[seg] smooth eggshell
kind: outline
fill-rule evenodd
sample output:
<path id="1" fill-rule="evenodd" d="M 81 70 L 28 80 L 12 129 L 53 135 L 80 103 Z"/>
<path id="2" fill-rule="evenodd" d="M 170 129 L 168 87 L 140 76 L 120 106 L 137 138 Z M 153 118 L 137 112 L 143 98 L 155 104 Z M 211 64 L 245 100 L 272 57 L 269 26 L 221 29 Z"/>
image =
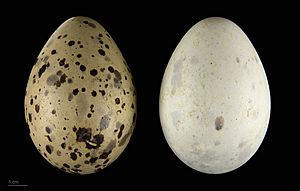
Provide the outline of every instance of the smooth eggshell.
<path id="1" fill-rule="evenodd" d="M 130 71 L 119 49 L 107 31 L 96 21 L 86 17 L 73 17 L 65 22 L 55 31 L 41 51 L 32 69 L 27 86 L 25 100 L 25 111 L 26 121 L 30 130 L 30 135 L 35 145 L 44 158 L 53 165 L 69 173 L 82 174 L 87 174 L 99 171 L 109 165 L 120 155 L 127 145 L 135 126 L 136 114 L 136 100 L 135 89 Z"/>
<path id="2" fill-rule="evenodd" d="M 162 80 L 159 104 L 160 118 L 164 135 L 173 152 L 187 165 L 200 172 L 215 174 L 229 172 L 239 167 L 249 160 L 261 144 L 267 129 L 270 113 L 270 94 L 267 80 L 262 63 L 255 49 L 247 37 L 239 27 L 232 22 L 223 18 L 214 17 L 202 20 L 193 26 L 185 35 L 179 43 L 169 61 Z"/>

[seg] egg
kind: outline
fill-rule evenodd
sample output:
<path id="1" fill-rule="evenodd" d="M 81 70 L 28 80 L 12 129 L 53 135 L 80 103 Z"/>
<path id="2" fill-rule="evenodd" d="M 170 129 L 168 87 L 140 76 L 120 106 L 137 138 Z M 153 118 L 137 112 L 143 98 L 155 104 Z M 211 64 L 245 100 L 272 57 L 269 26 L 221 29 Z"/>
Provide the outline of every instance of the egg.
<path id="1" fill-rule="evenodd" d="M 27 85 L 25 99 L 25 116 L 30 132 L 31 139 L 38 150 L 45 159 L 54 166 L 66 172 L 76 174 L 88 174 L 100 171 L 116 160 L 128 144 L 136 123 L 136 92 L 132 76 L 129 68 L 119 49 L 109 33 L 101 25 L 91 18 L 79 16 L 68 19 L 53 33 L 39 54 L 30 74 Z"/>
<path id="2" fill-rule="evenodd" d="M 161 124 L 164 135 L 171 149 L 181 161 L 191 168 L 204 173 L 215 174 L 225 173 L 239 168 L 251 158 L 260 146 L 266 133 L 270 115 L 270 93 L 266 75 L 260 59 L 255 49 L 243 31 L 234 23 L 224 18 L 212 17 L 198 22 L 186 33 L 177 46 L 170 59 L 165 71 L 161 85 L 159 104 L 159 111 Z"/>

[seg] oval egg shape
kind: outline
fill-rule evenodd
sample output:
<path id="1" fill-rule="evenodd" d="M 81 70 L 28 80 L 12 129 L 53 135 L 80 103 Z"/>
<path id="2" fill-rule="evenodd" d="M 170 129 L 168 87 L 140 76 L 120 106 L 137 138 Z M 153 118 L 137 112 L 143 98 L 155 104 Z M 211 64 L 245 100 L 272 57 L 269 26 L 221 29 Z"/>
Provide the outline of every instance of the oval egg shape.
<path id="1" fill-rule="evenodd" d="M 30 135 L 36 147 L 43 157 L 54 166 L 64 171 L 75 174 L 88 174 L 100 171 L 112 163 L 123 152 L 129 141 L 135 126 L 136 118 L 136 94 L 132 76 L 128 66 L 116 44 L 108 32 L 98 23 L 94 20 L 86 17 L 73 17 L 66 21 L 55 31 L 41 51 L 31 71 L 27 85 L 25 99 L 25 117 L 30 130 Z"/>
<path id="2" fill-rule="evenodd" d="M 184 36 L 177 46 L 170 59 L 164 74 L 161 86 L 159 104 L 160 119 L 164 135 L 171 149 L 181 161 L 190 167 L 198 171 L 211 174 L 225 173 L 236 169 L 248 161 L 254 154 L 261 144 L 267 130 L 270 114 L 270 93 L 266 75 L 263 66 L 255 49 L 243 31 L 235 24 L 227 19 L 216 17 L 212 17 L 203 20 L 194 25 Z"/>

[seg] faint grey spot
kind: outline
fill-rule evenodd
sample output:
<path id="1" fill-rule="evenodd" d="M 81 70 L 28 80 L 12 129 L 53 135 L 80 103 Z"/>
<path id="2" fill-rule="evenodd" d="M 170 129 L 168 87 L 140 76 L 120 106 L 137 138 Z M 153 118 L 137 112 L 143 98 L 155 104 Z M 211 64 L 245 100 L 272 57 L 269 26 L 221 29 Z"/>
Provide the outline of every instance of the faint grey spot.
<path id="1" fill-rule="evenodd" d="M 214 144 L 216 146 L 220 145 L 220 141 L 215 141 Z"/>
<path id="2" fill-rule="evenodd" d="M 199 62 L 196 56 L 192 56 L 190 60 L 191 64 L 197 64 Z"/>
<path id="3" fill-rule="evenodd" d="M 79 121 L 80 121 L 85 117 L 89 107 L 89 104 L 88 104 L 86 96 L 83 94 L 79 94 L 76 96 L 75 97 L 77 107 L 76 108 L 78 116 Z M 73 98 L 74 100 L 74 97 Z"/>
<path id="4" fill-rule="evenodd" d="M 59 81 L 59 77 L 55 74 L 51 75 L 47 78 L 47 85 L 52 86 L 58 81 Z"/>
<path id="5" fill-rule="evenodd" d="M 259 62 L 257 56 L 255 55 L 254 57 L 256 62 L 258 63 Z"/>
<path id="6" fill-rule="evenodd" d="M 236 57 L 236 62 L 239 63 L 240 61 L 239 57 Z"/>
<path id="7" fill-rule="evenodd" d="M 247 143 L 247 141 L 241 141 L 243 142 L 239 143 L 238 148 L 243 148 Z"/>
<path id="8" fill-rule="evenodd" d="M 105 56 L 104 60 L 105 58 L 105 61 L 109 62 L 110 60 L 111 59 L 107 56 Z"/>
<path id="9" fill-rule="evenodd" d="M 109 124 L 110 124 L 110 120 L 111 120 L 109 115 L 107 114 L 103 116 L 100 121 L 100 130 L 104 130 L 104 129 L 108 128 Z"/>
<path id="10" fill-rule="evenodd" d="M 106 152 L 111 151 L 114 147 L 115 149 L 116 143 L 116 139 L 112 140 L 110 142 L 104 150 L 104 152 Z"/>
<path id="11" fill-rule="evenodd" d="M 175 63 L 173 67 L 173 73 L 174 73 L 171 80 L 172 87 L 173 85 L 172 93 L 173 95 L 176 91 L 176 87 L 177 89 L 180 85 L 181 87 L 182 71 L 182 59 L 178 59 Z"/>
<path id="12" fill-rule="evenodd" d="M 239 156 L 239 158 L 238 156 L 240 162 L 244 162 L 248 160 L 252 152 L 251 146 L 249 145 L 245 147 L 242 147 L 244 148 L 240 151 Z"/>
<path id="13" fill-rule="evenodd" d="M 180 121 L 181 113 L 178 111 L 173 111 L 171 114 L 173 126 L 177 129 L 175 130 L 178 130 L 180 122 L 182 121 Z"/>
<path id="14" fill-rule="evenodd" d="M 119 129 L 121 127 L 122 123 L 118 121 L 116 124 L 116 128 Z"/>

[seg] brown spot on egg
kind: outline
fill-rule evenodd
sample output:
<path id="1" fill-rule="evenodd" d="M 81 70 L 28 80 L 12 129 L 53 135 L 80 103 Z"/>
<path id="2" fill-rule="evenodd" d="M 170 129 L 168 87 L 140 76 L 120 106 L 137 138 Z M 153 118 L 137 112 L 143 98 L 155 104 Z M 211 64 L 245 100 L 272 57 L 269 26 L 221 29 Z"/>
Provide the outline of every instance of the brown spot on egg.
<path id="1" fill-rule="evenodd" d="M 45 63 L 39 70 L 38 73 L 39 79 L 45 71 L 47 66 L 46 65 Z"/>
<path id="2" fill-rule="evenodd" d="M 91 93 L 92 96 L 95 97 L 97 96 L 97 93 L 94 89 Z"/>
<path id="3" fill-rule="evenodd" d="M 133 118 L 133 122 L 131 123 L 135 123 L 136 115 L 136 113 L 134 113 Z"/>
<path id="4" fill-rule="evenodd" d="M 86 24 L 92 28 L 96 28 L 96 25 L 93 23 L 87 21 L 83 21 L 84 24 Z"/>
<path id="5" fill-rule="evenodd" d="M 120 129 L 118 135 L 118 139 L 122 136 L 122 132 L 124 128 L 124 124 L 123 123 L 120 127 Z"/>
<path id="6" fill-rule="evenodd" d="M 111 66 L 108 67 L 109 72 L 113 73 L 114 72 L 114 68 Z"/>
<path id="7" fill-rule="evenodd" d="M 90 108 L 90 109 L 93 114 L 94 110 L 94 105 L 92 104 L 91 103 Z"/>
<path id="8" fill-rule="evenodd" d="M 37 103 L 35 106 L 35 109 L 36 113 L 39 113 L 40 107 Z"/>
<path id="9" fill-rule="evenodd" d="M 71 168 L 70 167 L 68 164 L 64 163 L 63 166 L 67 168 Z"/>
<path id="10" fill-rule="evenodd" d="M 77 156 L 76 153 L 72 152 L 71 154 L 70 152 L 70 158 L 75 161 L 77 160 Z"/>
<path id="11" fill-rule="evenodd" d="M 75 166 L 74 164 L 74 168 L 80 168 L 81 165 L 80 164 L 76 164 Z"/>
<path id="12" fill-rule="evenodd" d="M 76 141 L 80 142 L 84 142 L 88 140 L 90 140 L 91 136 L 92 129 L 90 128 L 79 128 L 76 133 Z"/>
<path id="13" fill-rule="evenodd" d="M 66 59 L 64 58 L 59 61 L 59 66 L 63 66 L 65 63 Z"/>
<path id="14" fill-rule="evenodd" d="M 72 91 L 72 92 L 75 97 L 79 92 L 78 88 L 77 88 Z"/>
<path id="15" fill-rule="evenodd" d="M 106 159 L 103 163 L 104 164 L 106 164 L 109 160 L 110 159 Z"/>
<path id="16" fill-rule="evenodd" d="M 51 154 L 53 150 L 53 146 L 50 145 L 46 145 L 46 151 L 50 154 Z"/>
<path id="17" fill-rule="evenodd" d="M 128 133 L 124 135 L 121 139 L 118 146 L 123 146 L 128 138 L 130 137 L 131 133 Z"/>
<path id="18" fill-rule="evenodd" d="M 99 49 L 98 51 L 101 56 L 105 56 L 105 51 L 103 49 Z"/>
<path id="19" fill-rule="evenodd" d="M 73 98 L 73 94 L 69 93 L 68 97 L 68 101 L 71 101 Z"/>
<path id="20" fill-rule="evenodd" d="M 92 76 L 96 76 L 98 72 L 97 71 L 96 69 L 92 69 L 90 72 L 90 73 Z"/>
<path id="21" fill-rule="evenodd" d="M 47 125 L 45 128 L 45 130 L 49 135 L 52 131 L 51 128 L 50 129 Z"/>
<path id="22" fill-rule="evenodd" d="M 82 57 L 82 54 L 77 54 L 77 57 L 80 58 Z"/>
<path id="23" fill-rule="evenodd" d="M 91 163 L 95 163 L 98 158 L 99 157 L 93 157 L 95 158 L 90 158 L 89 162 Z"/>
<path id="24" fill-rule="evenodd" d="M 120 104 L 120 99 L 118 98 L 116 98 L 115 101 L 116 104 Z"/>
<path id="25" fill-rule="evenodd" d="M 75 43 L 76 42 L 72 40 L 68 42 L 69 47 L 70 46 L 73 46 Z"/>
<path id="26" fill-rule="evenodd" d="M 97 168 L 101 167 L 101 165 L 99 164 L 94 167 Z"/>
<path id="27" fill-rule="evenodd" d="M 99 91 L 102 95 L 103 97 L 105 95 L 105 91 L 103 90 L 99 90 Z"/>
<path id="28" fill-rule="evenodd" d="M 51 55 L 53 55 L 57 53 L 55 49 L 51 51 Z"/>
<path id="29" fill-rule="evenodd" d="M 218 131 L 222 129 L 224 125 L 224 120 L 223 116 L 218 116 L 215 120 L 215 127 L 217 131 L 218 129 Z"/>
<path id="30" fill-rule="evenodd" d="M 80 65 L 80 69 L 83 73 L 86 69 L 87 68 L 83 65 Z"/>
<path id="31" fill-rule="evenodd" d="M 61 144 L 61 146 L 64 150 L 66 147 L 66 143 L 65 142 Z"/>
<path id="32" fill-rule="evenodd" d="M 32 117 L 31 113 L 28 113 L 28 116 L 29 122 L 32 122 Z"/>
<path id="33" fill-rule="evenodd" d="M 46 136 L 49 142 L 52 142 L 52 140 L 50 136 L 48 135 Z"/>
<path id="34" fill-rule="evenodd" d="M 102 159 L 106 159 L 112 151 L 111 150 L 109 151 L 105 151 L 101 154 L 99 158 Z"/>

